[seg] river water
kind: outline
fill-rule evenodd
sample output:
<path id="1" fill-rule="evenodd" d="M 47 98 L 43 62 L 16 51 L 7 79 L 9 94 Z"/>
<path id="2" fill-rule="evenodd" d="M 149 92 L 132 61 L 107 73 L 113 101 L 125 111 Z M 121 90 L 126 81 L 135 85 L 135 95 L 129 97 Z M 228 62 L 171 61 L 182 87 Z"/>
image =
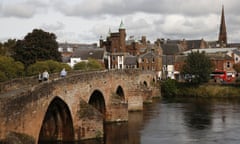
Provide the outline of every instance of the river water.
<path id="1" fill-rule="evenodd" d="M 145 104 L 143 112 L 133 112 L 129 113 L 129 121 L 125 123 L 106 124 L 105 128 L 105 133 L 106 133 L 103 144 L 240 144 L 240 100 L 238 99 L 227 100 L 199 99 L 194 98 L 190 99 L 168 100 L 156 100 L 150 104 Z M 94 140 L 95 141 L 83 142 L 83 144 L 100 144 L 101 142 Z"/>

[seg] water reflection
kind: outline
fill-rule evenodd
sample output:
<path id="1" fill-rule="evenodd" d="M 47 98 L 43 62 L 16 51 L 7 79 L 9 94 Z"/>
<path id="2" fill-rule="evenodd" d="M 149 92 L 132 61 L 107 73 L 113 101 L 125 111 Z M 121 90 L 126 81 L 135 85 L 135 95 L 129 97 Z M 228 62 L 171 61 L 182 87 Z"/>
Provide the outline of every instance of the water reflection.
<path id="1" fill-rule="evenodd" d="M 191 129 L 195 129 L 199 130 L 206 129 L 210 127 L 212 123 L 212 103 L 208 102 L 210 101 L 206 99 L 196 99 L 190 103 L 186 105 L 184 113 L 184 119 L 187 126 Z"/>
<path id="2" fill-rule="evenodd" d="M 90 141 L 81 142 L 81 144 L 152 144 L 220 144 L 235 144 L 240 143 L 240 137 L 238 136 L 240 132 L 240 103 L 239 99 L 227 100 L 226 99 L 222 100 L 196 99 L 167 100 L 156 101 L 151 104 L 144 105 L 144 110 L 141 112 L 133 112 L 129 113 L 129 122 L 123 123 L 105 124 L 105 137 L 103 141 L 94 140 Z"/>

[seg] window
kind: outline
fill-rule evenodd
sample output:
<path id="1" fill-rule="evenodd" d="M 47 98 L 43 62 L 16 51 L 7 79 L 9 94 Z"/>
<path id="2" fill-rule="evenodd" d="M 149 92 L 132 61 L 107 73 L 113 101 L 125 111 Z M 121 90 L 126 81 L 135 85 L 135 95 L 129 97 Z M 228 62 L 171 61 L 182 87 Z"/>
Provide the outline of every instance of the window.
<path id="1" fill-rule="evenodd" d="M 230 62 L 227 62 L 227 68 L 230 68 L 231 64 Z"/>

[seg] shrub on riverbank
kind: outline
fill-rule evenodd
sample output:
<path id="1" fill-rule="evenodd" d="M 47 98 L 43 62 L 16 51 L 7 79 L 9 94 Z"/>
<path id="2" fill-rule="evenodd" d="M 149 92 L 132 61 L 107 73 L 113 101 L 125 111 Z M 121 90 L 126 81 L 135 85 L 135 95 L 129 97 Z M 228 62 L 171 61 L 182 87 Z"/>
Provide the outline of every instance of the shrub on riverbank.
<path id="1" fill-rule="evenodd" d="M 176 81 L 171 79 L 167 79 L 166 81 L 161 84 L 161 91 L 163 96 L 168 97 L 172 97 L 176 96 L 178 92 L 178 88 L 177 83 Z"/>
<path id="2" fill-rule="evenodd" d="M 176 83 L 170 83 L 167 81 L 163 83 L 161 88 L 162 90 L 162 95 L 166 97 L 172 97 L 176 96 L 187 97 L 226 97 L 239 97 L 240 95 L 240 90 L 239 85 L 227 85 L 209 84 L 205 84 L 197 86 L 198 85 L 191 85 L 184 83 L 180 83 L 174 82 Z"/>

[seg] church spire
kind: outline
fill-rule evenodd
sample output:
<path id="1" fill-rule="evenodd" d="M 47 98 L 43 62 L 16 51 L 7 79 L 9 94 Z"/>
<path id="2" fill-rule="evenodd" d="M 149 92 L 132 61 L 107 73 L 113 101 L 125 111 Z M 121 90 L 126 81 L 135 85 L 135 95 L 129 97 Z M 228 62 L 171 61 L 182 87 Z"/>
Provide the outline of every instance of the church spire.
<path id="1" fill-rule="evenodd" d="M 227 43 L 227 35 L 226 28 L 225 19 L 224 10 L 224 6 L 222 6 L 222 11 L 221 18 L 220 29 L 218 41 L 221 46 L 228 44 Z"/>
<path id="2" fill-rule="evenodd" d="M 119 29 L 125 29 L 122 19 L 119 27 Z"/>

